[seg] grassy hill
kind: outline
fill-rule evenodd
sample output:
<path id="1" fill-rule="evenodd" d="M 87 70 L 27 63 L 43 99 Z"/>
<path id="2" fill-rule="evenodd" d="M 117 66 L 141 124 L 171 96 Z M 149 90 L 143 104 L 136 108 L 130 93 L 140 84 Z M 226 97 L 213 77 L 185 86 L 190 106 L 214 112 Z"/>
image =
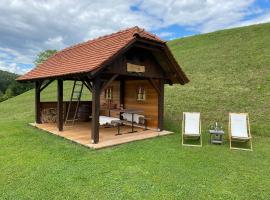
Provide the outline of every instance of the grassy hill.
<path id="1" fill-rule="evenodd" d="M 190 83 L 183 87 L 179 86 L 166 87 L 166 114 L 170 117 L 171 113 L 176 121 L 180 121 L 182 111 L 199 111 L 202 113 L 203 127 L 208 128 L 209 124 L 215 120 L 222 121 L 227 128 L 228 112 L 248 112 L 250 116 L 252 132 L 257 135 L 270 135 L 270 111 L 269 107 L 270 97 L 270 23 L 265 24 L 227 30 L 219 31 L 212 33 L 173 40 L 168 42 L 175 56 L 190 79 Z"/>
<path id="2" fill-rule="evenodd" d="M 26 124 L 34 121 L 34 90 L 30 91 L 0 103 L 0 198 L 7 199 L 269 199 L 270 195 L 268 187 L 270 183 L 270 155 L 269 110 L 270 94 L 270 23 L 222 31 L 169 41 L 169 45 L 191 82 L 184 86 L 177 85 L 165 87 L 165 116 L 167 129 L 175 130 L 177 134 L 138 142 L 131 143 L 98 151 L 92 151 L 73 143 L 45 133 Z M 254 152 L 230 151 L 227 143 L 221 146 L 209 145 L 207 131 L 210 124 L 216 120 L 221 121 L 226 129 L 228 112 L 250 112 L 251 130 L 254 136 Z M 180 124 L 183 111 L 201 111 L 204 139 L 204 146 L 200 148 L 180 148 Z M 42 92 L 42 100 L 56 100 L 56 85 L 53 84 Z M 64 95 L 67 100 L 71 90 L 71 84 L 66 82 Z M 90 95 L 86 90 L 84 99 L 91 99 Z"/>

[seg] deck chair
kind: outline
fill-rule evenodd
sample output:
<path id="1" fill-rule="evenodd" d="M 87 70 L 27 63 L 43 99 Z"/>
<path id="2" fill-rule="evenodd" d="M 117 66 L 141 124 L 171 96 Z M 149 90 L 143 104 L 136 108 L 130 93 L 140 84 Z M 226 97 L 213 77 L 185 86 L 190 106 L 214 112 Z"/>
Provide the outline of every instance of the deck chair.
<path id="1" fill-rule="evenodd" d="M 229 135 L 230 149 L 232 149 L 247 150 L 252 151 L 252 139 L 251 135 L 250 130 L 249 118 L 247 113 L 229 113 Z M 234 147 L 232 146 L 232 142 L 240 142 L 244 143 L 249 142 L 249 148 L 240 148 Z"/>
<path id="2" fill-rule="evenodd" d="M 193 146 L 202 147 L 202 141 L 201 130 L 201 126 L 200 113 L 192 112 L 194 113 L 189 112 L 185 112 L 183 113 L 182 130 L 182 145 L 185 146 Z M 200 140 L 200 144 L 188 144 L 183 140 L 187 140 L 190 139 L 198 139 Z"/>

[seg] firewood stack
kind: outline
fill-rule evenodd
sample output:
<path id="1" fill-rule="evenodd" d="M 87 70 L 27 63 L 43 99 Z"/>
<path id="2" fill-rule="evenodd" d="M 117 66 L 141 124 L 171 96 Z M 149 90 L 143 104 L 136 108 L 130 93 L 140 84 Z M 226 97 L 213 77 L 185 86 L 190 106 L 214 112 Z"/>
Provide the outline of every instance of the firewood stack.
<path id="1" fill-rule="evenodd" d="M 46 108 L 48 109 L 43 109 L 41 115 L 41 119 L 42 123 L 55 123 L 57 118 L 57 112 L 55 108 Z"/>

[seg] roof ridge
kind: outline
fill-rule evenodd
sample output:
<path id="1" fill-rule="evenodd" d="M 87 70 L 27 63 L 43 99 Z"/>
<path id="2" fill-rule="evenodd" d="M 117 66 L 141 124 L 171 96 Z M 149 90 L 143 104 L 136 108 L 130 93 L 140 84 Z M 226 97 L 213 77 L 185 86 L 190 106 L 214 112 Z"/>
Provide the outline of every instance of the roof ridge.
<path id="1" fill-rule="evenodd" d="M 154 38 L 162 41 L 165 42 L 164 40 L 163 40 L 155 34 L 145 31 L 144 33 L 146 33 L 146 34 L 151 36 L 154 37 Z"/>
<path id="2" fill-rule="evenodd" d="M 142 28 L 137 27 L 139 28 L 139 30 L 138 34 L 140 35 L 140 33 L 146 34 L 147 35 L 151 37 L 153 37 L 153 39 L 156 39 L 161 41 L 162 42 L 166 42 L 163 40 L 155 34 L 149 32 Z"/>

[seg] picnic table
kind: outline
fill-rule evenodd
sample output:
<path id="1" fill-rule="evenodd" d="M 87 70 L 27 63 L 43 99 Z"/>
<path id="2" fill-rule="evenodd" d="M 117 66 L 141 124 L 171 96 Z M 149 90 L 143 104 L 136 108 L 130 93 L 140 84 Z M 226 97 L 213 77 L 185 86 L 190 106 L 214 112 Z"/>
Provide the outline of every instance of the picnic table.
<path id="1" fill-rule="evenodd" d="M 128 133 L 133 133 L 138 131 L 134 130 L 134 114 L 141 114 L 145 111 L 141 110 L 135 109 L 113 109 L 110 111 L 114 111 L 119 112 L 120 116 L 121 116 L 122 113 L 127 113 L 131 114 L 132 118 L 131 121 L 131 131 Z"/>

